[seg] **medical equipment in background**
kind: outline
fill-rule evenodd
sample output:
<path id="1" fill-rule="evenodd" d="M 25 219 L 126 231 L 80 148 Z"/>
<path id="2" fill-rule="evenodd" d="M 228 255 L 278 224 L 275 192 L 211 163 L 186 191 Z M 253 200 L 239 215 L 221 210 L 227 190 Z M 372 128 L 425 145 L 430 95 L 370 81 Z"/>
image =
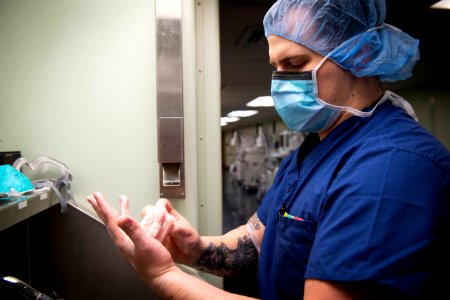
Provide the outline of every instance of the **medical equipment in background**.
<path id="1" fill-rule="evenodd" d="M 274 176 L 274 172 L 277 166 L 277 162 L 275 158 L 271 155 L 273 152 L 273 146 L 272 137 L 263 129 L 260 125 L 258 128 L 258 135 L 256 141 L 257 147 L 265 149 L 264 167 L 261 173 L 260 172 L 259 183 L 257 189 L 256 199 L 259 203 L 262 199 L 267 190 L 270 186 L 273 181 Z"/>
<path id="2" fill-rule="evenodd" d="M 252 142 L 250 137 L 246 136 L 242 136 L 238 131 L 234 131 L 232 139 L 230 140 L 230 144 L 236 148 L 236 153 L 234 162 L 230 164 L 229 171 L 232 176 L 232 184 L 235 185 L 242 186 L 244 182 L 246 165 L 247 163 L 245 159 L 246 153 L 247 148 L 251 147 Z"/>
<path id="3" fill-rule="evenodd" d="M 267 166 L 267 162 L 270 146 L 269 138 L 265 133 L 262 127 L 258 127 L 258 134 L 256 137 L 252 135 L 242 135 L 237 131 L 233 131 L 233 136 L 230 141 L 230 145 L 236 147 L 236 156 L 234 161 L 230 166 L 229 170 L 234 179 L 233 181 L 246 190 L 257 189 L 261 183 L 261 174 L 264 173 Z"/>
<path id="4" fill-rule="evenodd" d="M 303 142 L 305 135 L 301 133 L 285 130 L 277 134 L 272 135 L 268 134 L 262 126 L 257 126 L 257 135 L 241 135 L 239 131 L 235 129 L 228 145 L 235 147 L 236 154 L 234 160 L 229 166 L 228 171 L 232 178 L 232 182 L 233 186 L 237 186 L 248 192 L 255 192 L 257 201 L 261 201 L 265 193 L 272 183 L 279 165 L 284 157 L 293 151 Z"/>
<path id="5" fill-rule="evenodd" d="M 279 133 L 279 141 L 278 156 L 284 157 L 288 154 L 293 151 L 302 143 L 305 138 L 305 134 L 298 132 L 297 132 L 285 130 Z"/>
<path id="6" fill-rule="evenodd" d="M 46 189 L 54 191 L 60 203 L 62 213 L 67 212 L 68 208 L 67 203 L 71 200 L 76 204 L 70 185 L 73 177 L 67 166 L 63 163 L 53 158 L 46 156 L 39 156 L 29 162 L 26 157 L 20 157 L 13 163 L 13 167 L 27 175 L 32 179 L 32 183 L 36 189 L 36 191 L 42 191 Z M 52 171 L 53 173 L 57 170 L 55 176 L 51 175 Z"/>

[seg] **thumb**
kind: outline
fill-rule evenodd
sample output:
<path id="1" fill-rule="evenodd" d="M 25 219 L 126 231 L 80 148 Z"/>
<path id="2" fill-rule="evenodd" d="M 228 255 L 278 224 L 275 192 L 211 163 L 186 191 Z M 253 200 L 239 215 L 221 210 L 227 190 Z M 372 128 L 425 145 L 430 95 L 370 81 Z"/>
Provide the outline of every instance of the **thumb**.
<path id="1" fill-rule="evenodd" d="M 122 216 L 118 219 L 117 223 L 120 228 L 127 234 L 134 244 L 136 248 L 143 248 L 146 243 L 147 238 L 148 238 L 145 232 L 137 221 L 132 218 L 128 216 Z"/>

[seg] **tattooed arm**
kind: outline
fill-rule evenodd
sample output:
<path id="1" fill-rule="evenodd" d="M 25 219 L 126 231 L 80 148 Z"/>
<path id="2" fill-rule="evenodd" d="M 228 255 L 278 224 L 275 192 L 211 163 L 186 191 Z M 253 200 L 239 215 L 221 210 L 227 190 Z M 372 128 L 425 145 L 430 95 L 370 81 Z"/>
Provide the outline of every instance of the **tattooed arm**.
<path id="1" fill-rule="evenodd" d="M 141 278 L 152 290 L 158 299 L 186 300 L 233 299 L 251 299 L 248 297 L 230 293 L 216 287 L 199 278 L 192 276 L 178 268 L 175 264 L 172 255 L 166 247 L 152 235 L 153 226 L 148 228 L 130 216 L 128 200 L 126 196 L 120 196 L 120 215 L 100 192 L 96 192 L 86 198 L 105 225 L 119 251 Z M 188 240 L 188 243 L 181 246 L 195 247 L 186 250 L 191 250 L 191 255 L 195 253 L 194 248 L 201 246 L 202 240 L 192 228 L 184 227 L 184 229 L 179 228 L 178 233 L 183 240 Z M 179 226 L 183 219 L 174 212 L 169 210 L 176 219 L 172 226 Z M 156 224 L 163 225 L 164 214 L 155 217 Z M 172 250 L 179 250 L 180 245 L 173 245 Z M 167 241 L 169 244 L 175 240 L 169 238 Z"/>
<path id="2" fill-rule="evenodd" d="M 193 266 L 202 271 L 225 277 L 229 277 L 254 274 L 257 270 L 259 251 L 264 231 L 264 226 L 260 221 L 255 213 L 249 220 L 247 224 L 239 227 L 219 237 L 202 237 L 202 242 L 204 249 L 197 261 Z"/>
<path id="3" fill-rule="evenodd" d="M 155 207 L 151 206 L 143 208 L 141 215 L 144 221 L 141 224 L 150 236 L 155 236 L 161 241 L 170 253 L 173 260 L 177 263 L 187 265 L 202 271 L 214 274 L 220 276 L 234 276 L 250 274 L 256 272 L 258 260 L 258 253 L 264 231 L 264 226 L 260 221 L 255 213 L 249 220 L 246 225 L 241 226 L 221 236 L 200 236 L 184 217 L 175 210 L 168 199 L 161 198 L 156 202 Z M 164 232 L 170 232 L 166 237 L 162 237 L 152 232 L 157 231 L 165 226 L 164 215 L 170 215 L 170 229 Z"/>

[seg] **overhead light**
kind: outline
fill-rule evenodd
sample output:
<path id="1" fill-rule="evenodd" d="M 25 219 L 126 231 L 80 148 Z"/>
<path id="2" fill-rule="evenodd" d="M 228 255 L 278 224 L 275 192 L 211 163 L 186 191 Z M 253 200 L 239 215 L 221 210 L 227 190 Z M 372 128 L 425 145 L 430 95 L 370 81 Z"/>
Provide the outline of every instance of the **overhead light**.
<path id="1" fill-rule="evenodd" d="M 258 111 L 256 110 L 236 110 L 227 114 L 228 117 L 247 117 L 252 116 L 258 114 Z"/>
<path id="2" fill-rule="evenodd" d="M 430 8 L 435 9 L 450 9 L 450 0 L 441 0 L 443 1 L 438 1 L 438 2 L 430 6 Z"/>
<path id="3" fill-rule="evenodd" d="M 270 96 L 261 96 L 252 100 L 246 104 L 246 106 L 251 107 L 273 107 L 274 105 L 273 98 Z"/>
<path id="4" fill-rule="evenodd" d="M 228 124 L 229 123 L 235 122 L 240 120 L 240 118 L 236 117 L 221 117 L 221 126 L 224 126 Z"/>

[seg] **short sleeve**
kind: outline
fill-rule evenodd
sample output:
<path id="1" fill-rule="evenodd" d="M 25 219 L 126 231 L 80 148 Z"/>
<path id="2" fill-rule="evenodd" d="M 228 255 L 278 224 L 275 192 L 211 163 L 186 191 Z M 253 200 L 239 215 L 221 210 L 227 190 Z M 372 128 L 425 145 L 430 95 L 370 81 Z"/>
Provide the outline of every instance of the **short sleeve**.
<path id="1" fill-rule="evenodd" d="M 328 191 L 305 275 L 306 278 L 343 281 L 374 280 L 379 283 L 395 286 L 399 289 L 410 292 L 420 288 L 418 285 L 431 269 L 433 264 L 433 255 L 435 250 L 434 241 L 439 238 L 437 225 L 440 220 L 448 219 L 448 202 L 450 181 L 448 173 L 430 160 L 420 155 L 399 149 L 387 147 L 364 153 L 357 157 L 337 174 Z"/>

